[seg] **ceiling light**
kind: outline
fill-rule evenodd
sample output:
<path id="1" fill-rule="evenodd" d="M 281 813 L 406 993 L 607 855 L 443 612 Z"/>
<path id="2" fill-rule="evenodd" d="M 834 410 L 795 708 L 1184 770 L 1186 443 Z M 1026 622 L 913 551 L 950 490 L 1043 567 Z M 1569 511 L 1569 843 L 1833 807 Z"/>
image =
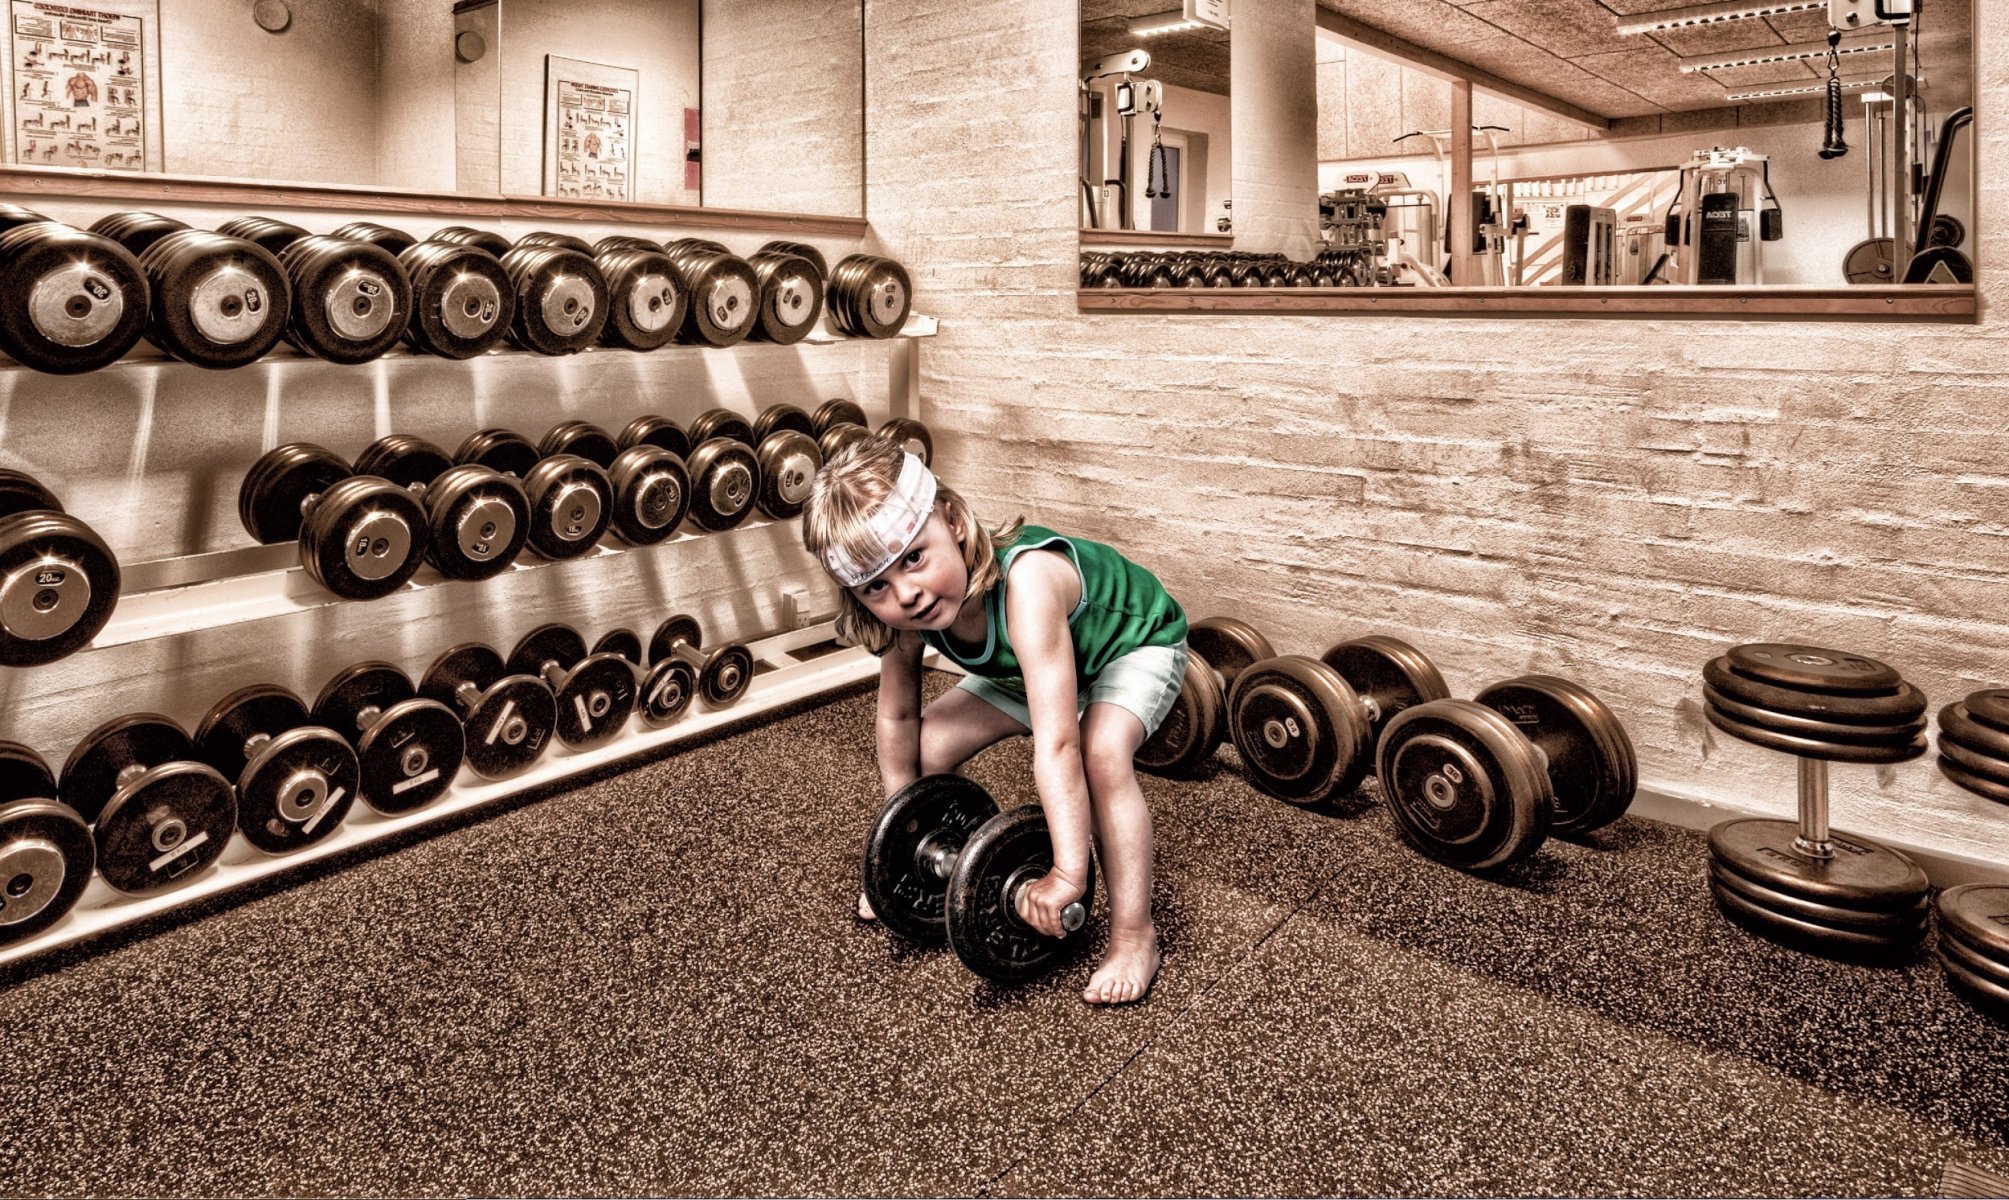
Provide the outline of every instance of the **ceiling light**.
<path id="1" fill-rule="evenodd" d="M 1189 19 L 1182 11 L 1170 11 L 1143 17 L 1131 18 L 1128 23 L 1129 33 L 1140 36 L 1150 36 L 1196 29 L 1204 27 L 1198 20 Z"/>
<path id="2" fill-rule="evenodd" d="M 1726 2 L 1664 10 L 1639 14 L 1617 24 L 1617 32 L 1623 35 L 1634 35 L 1713 24 L 1723 22 L 1808 11 L 1826 11 L 1828 0 L 1726 0 Z"/>
<path id="3" fill-rule="evenodd" d="M 1679 68 L 1682 73 L 1695 73 L 1757 65 L 1808 60 L 1825 57 L 1830 50 L 1825 41 L 1820 41 L 1746 50 L 1729 55 L 1706 58 L 1687 58 L 1680 60 Z M 1839 55 L 1846 56 L 1894 49 L 1894 41 L 1873 40 L 1843 41 L 1835 50 Z"/>
<path id="4" fill-rule="evenodd" d="M 1804 85 L 1769 88 L 1731 93 L 1727 98 L 1733 102 L 1773 99 L 1824 93 L 1826 89 L 1826 82 L 1815 82 Z M 1844 92 L 1862 91 L 1880 86 L 1882 79 L 1841 80 L 1841 86 Z"/>

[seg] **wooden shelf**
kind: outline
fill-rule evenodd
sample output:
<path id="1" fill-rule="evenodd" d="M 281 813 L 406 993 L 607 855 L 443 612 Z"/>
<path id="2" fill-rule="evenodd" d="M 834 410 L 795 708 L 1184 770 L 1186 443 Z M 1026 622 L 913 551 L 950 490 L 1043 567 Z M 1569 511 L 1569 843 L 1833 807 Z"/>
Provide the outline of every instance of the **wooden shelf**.
<path id="1" fill-rule="evenodd" d="M 1844 287 L 1786 286 L 1755 288 L 1717 287 L 1349 288 L 1143 289 L 1079 289 L 1077 307 L 1080 312 L 1174 314 L 1188 313 L 1306 315 L 1377 313 L 1432 314 L 1472 317 L 1540 315 L 1633 317 L 1784 318 L 1823 320 L 1869 318 L 1972 322 L 1978 312 L 1978 289 L 1972 284 Z"/>
<path id="2" fill-rule="evenodd" d="M 1198 247 L 1214 249 L 1231 249 L 1234 241 L 1233 233 L 1183 233 L 1141 230 L 1082 229 L 1079 234 L 1082 247 L 1132 247 L 1153 248 L 1176 247 Z"/>

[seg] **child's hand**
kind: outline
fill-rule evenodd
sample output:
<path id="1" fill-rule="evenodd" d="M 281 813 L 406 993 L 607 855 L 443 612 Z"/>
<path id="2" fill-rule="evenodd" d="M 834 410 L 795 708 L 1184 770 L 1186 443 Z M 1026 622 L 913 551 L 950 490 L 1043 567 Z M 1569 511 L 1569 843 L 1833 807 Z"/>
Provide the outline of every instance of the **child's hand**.
<path id="1" fill-rule="evenodd" d="M 1019 914 L 1022 920 L 1044 935 L 1061 939 L 1067 935 L 1061 924 L 1062 911 L 1070 904 L 1081 899 L 1086 893 L 1085 881 L 1054 869 L 1023 889 L 1019 903 Z"/>

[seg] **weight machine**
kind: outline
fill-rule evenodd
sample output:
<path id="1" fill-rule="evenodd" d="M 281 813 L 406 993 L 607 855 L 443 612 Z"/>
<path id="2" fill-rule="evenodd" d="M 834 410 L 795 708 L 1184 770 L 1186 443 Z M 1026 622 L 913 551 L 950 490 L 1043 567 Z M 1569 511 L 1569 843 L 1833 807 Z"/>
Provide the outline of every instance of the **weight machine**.
<path id="1" fill-rule="evenodd" d="M 1163 86 L 1160 81 L 1132 78 L 1150 68 L 1150 54 L 1139 48 L 1085 64 L 1078 91 L 1078 124 L 1080 131 L 1081 224 L 1088 228 L 1135 229 L 1130 148 L 1137 115 L 1149 115 L 1153 124 L 1152 152 L 1148 161 L 1147 196 L 1156 196 L 1161 189 L 1169 193 L 1172 182 L 1166 173 L 1166 157 L 1158 135 L 1163 103 Z M 1107 104 L 1112 104 L 1117 125 L 1116 146 L 1111 150 Z M 1096 81 L 1120 76 L 1108 97 Z M 1109 174 L 1113 156 L 1114 174 Z"/>

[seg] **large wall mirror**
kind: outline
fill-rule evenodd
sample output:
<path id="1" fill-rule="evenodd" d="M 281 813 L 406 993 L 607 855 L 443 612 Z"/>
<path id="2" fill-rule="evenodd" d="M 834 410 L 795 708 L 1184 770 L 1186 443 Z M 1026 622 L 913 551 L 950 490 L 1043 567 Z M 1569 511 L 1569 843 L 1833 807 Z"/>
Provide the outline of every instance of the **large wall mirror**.
<path id="1" fill-rule="evenodd" d="M 3 137 L 4 164 L 296 183 L 863 216 L 862 0 L 354 0 L 104 0 L 83 8 L 32 0 L 6 0 L 8 23 Z"/>
<path id="2" fill-rule="evenodd" d="M 1081 66 L 1078 95 L 1081 225 L 1084 230 L 1188 234 L 1225 233 L 1231 226 L 1231 136 L 1229 31 L 1195 20 L 1166 0 L 1084 0 L 1080 33 Z"/>
<path id="3" fill-rule="evenodd" d="M 1083 288 L 1239 286 L 1412 289 L 1623 287 L 1849 288 L 1863 285 L 1972 284 L 1975 204 L 1974 49 L 1970 0 L 1498 0 L 1318 0 L 1311 7 L 1274 0 L 1244 0 L 1233 9 L 1235 47 L 1262 46 L 1260 61 L 1238 61 L 1230 104 L 1240 137 L 1233 186 L 1260 204 L 1282 195 L 1297 227 L 1236 225 L 1235 252 L 1280 256 L 1281 267 L 1210 271 L 1203 249 L 1160 250 L 1169 267 L 1111 271 L 1110 238 L 1084 238 Z M 1108 0 L 1083 0 L 1083 51 L 1088 49 Z M 1301 129 L 1310 96 L 1313 128 L 1255 146 L 1251 129 Z M 1126 81 L 1142 92 L 1149 67 Z"/>

